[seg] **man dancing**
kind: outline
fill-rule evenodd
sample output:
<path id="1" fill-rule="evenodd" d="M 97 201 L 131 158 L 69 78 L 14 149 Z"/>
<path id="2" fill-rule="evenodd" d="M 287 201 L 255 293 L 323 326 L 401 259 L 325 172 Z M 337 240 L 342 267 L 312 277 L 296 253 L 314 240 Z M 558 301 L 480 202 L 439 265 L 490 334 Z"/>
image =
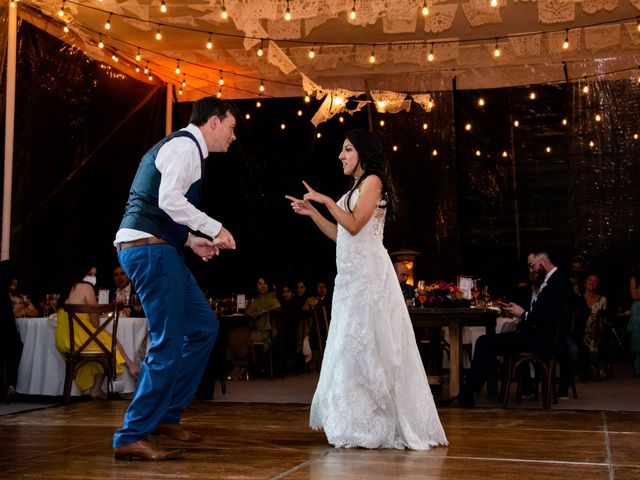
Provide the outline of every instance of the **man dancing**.
<path id="1" fill-rule="evenodd" d="M 195 394 L 219 328 L 218 320 L 203 296 L 194 278 L 184 262 L 181 250 L 186 245 L 205 261 L 218 254 L 220 249 L 235 249 L 234 237 L 219 222 L 211 218 L 197 208 L 207 152 L 226 152 L 235 139 L 234 130 L 236 121 L 229 103 L 214 97 L 206 97 L 194 103 L 189 126 L 164 138 L 144 155 L 132 184 L 124 216 L 114 242 L 120 263 L 129 277 L 147 315 L 150 342 L 149 351 L 141 367 L 137 388 L 125 415 L 123 426 L 115 433 L 113 440 L 115 460 L 163 460 L 175 456 L 175 452 L 166 451 L 151 444 L 146 439 L 152 433 L 163 434 L 181 441 L 192 442 L 201 441 L 201 436 L 184 429 L 180 424 L 180 416 Z"/>

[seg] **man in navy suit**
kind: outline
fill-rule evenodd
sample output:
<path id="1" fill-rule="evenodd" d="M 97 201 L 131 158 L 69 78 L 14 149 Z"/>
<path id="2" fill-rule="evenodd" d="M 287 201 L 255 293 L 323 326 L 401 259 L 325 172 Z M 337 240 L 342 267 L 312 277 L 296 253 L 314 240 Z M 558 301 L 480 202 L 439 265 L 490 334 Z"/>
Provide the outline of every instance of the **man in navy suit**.
<path id="1" fill-rule="evenodd" d="M 564 307 L 572 301 L 572 289 L 568 278 L 560 273 L 546 251 L 532 252 L 528 259 L 528 270 L 541 281 L 538 295 L 528 311 L 514 303 L 503 304 L 504 313 L 520 318 L 520 323 L 516 332 L 510 332 L 493 335 L 483 335 L 476 342 L 474 356 L 468 374 L 459 394 L 452 402 L 452 406 L 465 407 L 474 407 L 474 393 L 479 392 L 493 369 L 496 356 L 525 351 L 544 356 L 551 353 L 554 338 L 557 327 L 562 318 Z"/>

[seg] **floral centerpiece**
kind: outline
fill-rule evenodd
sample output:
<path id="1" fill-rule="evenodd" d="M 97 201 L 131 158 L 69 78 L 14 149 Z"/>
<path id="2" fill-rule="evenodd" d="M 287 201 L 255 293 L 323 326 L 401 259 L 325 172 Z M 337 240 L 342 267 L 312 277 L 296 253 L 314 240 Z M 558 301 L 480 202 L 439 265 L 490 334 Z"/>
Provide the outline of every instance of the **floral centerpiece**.
<path id="1" fill-rule="evenodd" d="M 424 307 L 459 307 L 468 306 L 469 302 L 468 300 L 462 297 L 462 292 L 456 284 L 444 282 L 438 282 L 424 286 L 423 292 L 418 291 L 419 297 Z"/>

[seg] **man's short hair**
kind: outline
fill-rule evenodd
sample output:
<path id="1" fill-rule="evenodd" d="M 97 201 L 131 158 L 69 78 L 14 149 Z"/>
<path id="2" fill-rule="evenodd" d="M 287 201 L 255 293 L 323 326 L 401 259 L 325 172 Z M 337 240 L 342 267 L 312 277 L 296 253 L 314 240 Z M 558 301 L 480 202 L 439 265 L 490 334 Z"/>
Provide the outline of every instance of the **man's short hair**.
<path id="1" fill-rule="evenodd" d="M 227 115 L 234 115 L 235 110 L 231 103 L 213 96 L 205 97 L 197 101 L 193 104 L 191 116 L 189 122 L 199 127 L 205 124 L 211 117 L 216 116 L 221 120 L 227 117 Z"/>

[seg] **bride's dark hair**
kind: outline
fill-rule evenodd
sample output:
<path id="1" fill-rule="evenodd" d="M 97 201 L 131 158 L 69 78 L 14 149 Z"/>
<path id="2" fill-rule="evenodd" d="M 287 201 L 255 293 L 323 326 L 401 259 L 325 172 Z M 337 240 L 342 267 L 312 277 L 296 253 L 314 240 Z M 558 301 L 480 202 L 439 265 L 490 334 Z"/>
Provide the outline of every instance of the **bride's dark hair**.
<path id="1" fill-rule="evenodd" d="M 380 207 L 387 209 L 387 218 L 392 219 L 395 205 L 392 183 L 388 170 L 387 160 L 381 143 L 378 137 L 374 134 L 367 130 L 361 129 L 354 129 L 347 132 L 345 136 L 351 143 L 354 147 L 358 154 L 359 164 L 362 168 L 364 172 L 361 177 L 354 181 L 349 190 L 345 202 L 347 210 L 351 213 L 350 201 L 353 192 L 358 189 L 366 177 L 373 174 L 379 177 L 382 183 L 382 201 Z"/>

